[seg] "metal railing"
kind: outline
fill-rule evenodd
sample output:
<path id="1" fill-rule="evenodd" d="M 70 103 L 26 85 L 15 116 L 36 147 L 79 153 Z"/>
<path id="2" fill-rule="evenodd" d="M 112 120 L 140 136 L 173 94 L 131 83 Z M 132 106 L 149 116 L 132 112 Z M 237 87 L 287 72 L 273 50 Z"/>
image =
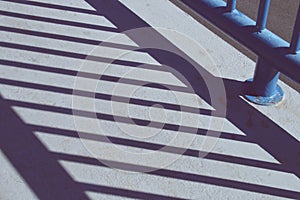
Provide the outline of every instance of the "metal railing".
<path id="1" fill-rule="evenodd" d="M 222 0 L 182 0 L 183 3 L 193 8 L 198 13 L 217 27 L 237 41 L 255 53 L 258 57 L 254 77 L 246 82 L 244 94 L 247 99 L 257 104 L 264 105 L 272 105 L 276 104 L 282 100 L 284 95 L 283 91 L 277 83 L 280 73 L 281 72 L 299 84 L 300 82 L 300 4 L 299 7 L 298 12 L 292 36 L 291 43 L 286 42 L 281 38 L 267 29 L 266 26 L 270 4 L 270 0 L 260 0 L 256 22 L 236 9 L 237 0 L 227 0 L 227 3 Z"/>

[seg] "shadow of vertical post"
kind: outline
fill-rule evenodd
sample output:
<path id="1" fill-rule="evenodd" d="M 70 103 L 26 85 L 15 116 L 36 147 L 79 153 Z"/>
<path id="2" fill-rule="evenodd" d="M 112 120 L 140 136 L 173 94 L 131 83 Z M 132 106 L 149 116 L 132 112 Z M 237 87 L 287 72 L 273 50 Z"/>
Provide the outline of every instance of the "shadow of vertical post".
<path id="1" fill-rule="evenodd" d="M 7 158 L 21 176 L 39 199 L 47 200 L 51 200 L 55 199 L 60 200 L 70 199 L 75 200 L 83 200 L 88 198 L 78 183 L 75 182 L 72 178 L 51 154 L 35 135 L 32 129 L 22 121 L 22 120 L 12 109 L 10 104 L 0 96 L 0 125 L 1 129 L 0 140 L 0 145 L 1 149 Z"/>

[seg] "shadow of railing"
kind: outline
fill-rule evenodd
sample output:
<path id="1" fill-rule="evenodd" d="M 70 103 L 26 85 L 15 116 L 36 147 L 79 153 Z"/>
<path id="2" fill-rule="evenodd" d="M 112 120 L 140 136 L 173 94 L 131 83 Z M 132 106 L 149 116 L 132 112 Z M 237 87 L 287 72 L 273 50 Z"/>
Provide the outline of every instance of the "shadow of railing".
<path id="1" fill-rule="evenodd" d="M 98 167 L 107 167 L 96 159 L 61 153 L 50 152 L 34 134 L 35 130 L 51 134 L 78 138 L 77 131 L 27 124 L 12 109 L 13 105 L 22 107 L 72 115 L 72 109 L 5 99 L 1 97 L 0 101 L 1 109 L 1 137 L 0 141 L 1 149 L 8 159 L 37 196 L 41 199 L 88 199 L 84 191 L 92 191 L 107 194 L 111 194 L 124 197 L 146 199 L 179 199 L 179 198 L 104 186 L 76 182 L 59 163 L 58 160 L 63 160 L 94 165 Z M 222 131 L 220 138 L 257 144 L 274 157 L 280 164 L 271 163 L 263 161 L 213 153 L 209 153 L 205 158 L 225 162 L 291 173 L 300 177 L 299 158 L 300 147 L 299 142 L 283 129 L 267 117 L 252 107 L 240 97 L 244 83 L 234 80 L 222 79 L 225 86 L 227 97 L 227 118 L 247 136 L 233 135 Z M 117 31 L 122 32 L 131 29 L 150 26 L 118 1 L 85 0 L 97 10 L 91 11 L 64 6 L 33 2 L 15 0 L 14 2 L 23 4 L 84 13 L 102 15 L 118 27 Z M 300 192 L 293 191 L 266 186 L 236 181 L 165 169 L 159 169 L 148 173 L 149 175 L 167 177 L 199 183 L 203 183 L 225 187 L 232 188 L 290 198 L 300 198 Z M 174 68 L 188 80 L 196 94 L 210 104 L 211 100 L 204 79 L 195 79 L 194 75 L 199 73 L 193 66 L 197 66 L 206 78 L 213 80 L 221 79 L 212 75 L 183 52 L 180 54 L 185 55 L 185 60 L 167 52 L 151 49 L 142 50 L 150 55 L 161 64 Z M 84 139 L 104 142 L 103 137 L 108 137 L 111 142 L 115 144 L 153 150 L 161 149 L 162 145 L 148 142 L 142 142 L 122 138 L 94 135 L 87 132 Z M 79 59 L 86 59 L 87 55 L 5 42 L 0 42 L 2 47 L 17 49 Z M 49 91 L 71 95 L 73 94 L 73 89 L 0 78 L 0 84 Z M 218 108 L 214 111 L 186 106 L 178 108 L 178 105 L 130 98 L 131 104 L 150 106 L 154 104 L 161 104 L 166 109 L 209 115 L 218 115 Z M 76 76 L 78 71 L 54 68 L 29 63 L 6 60 L 0 60 L 0 64 L 7 67 L 11 66 L 47 72 Z M 97 45 L 102 41 L 91 40 L 59 35 L 43 33 L 36 31 L 28 31 L 0 26 L 0 30 L 68 41 Z M 0 13 L 15 17 L 25 17 L 29 19 L 37 20 L 95 29 L 102 29 L 103 27 L 87 25 L 82 23 L 64 22 L 60 20 L 53 21 L 49 19 L 26 16 L 1 11 Z M 152 42 L 163 45 L 178 52 L 182 51 L 172 44 L 159 33 L 152 29 L 148 39 Z M 106 161 L 119 169 L 131 171 L 148 171 L 150 167 L 134 165 L 115 161 Z M 205 135 L 207 130 L 189 127 L 183 127 L 182 131 Z M 144 38 L 133 35 L 126 35 L 142 48 L 145 44 Z M 113 62 L 117 64 L 132 67 L 139 67 L 141 63 L 137 63 L 119 60 Z M 188 149 L 184 152 L 183 156 L 199 157 L 199 150 Z M 97 118 L 103 120 L 114 121 L 116 116 L 98 113 Z M 163 150 L 170 153 L 182 152 L 180 148 L 171 146 Z M 97 93 L 95 98 L 107 100 L 112 100 L 110 95 Z M 117 82 L 119 77 L 107 76 L 101 76 L 102 80 Z M 177 130 L 179 125 L 165 124 L 162 129 L 171 130 Z M 123 49 L 131 48 L 130 46 L 104 43 L 111 47 Z M 143 82 L 129 79 L 125 83 L 135 85 L 144 85 Z M 185 88 L 174 86 L 167 86 L 175 91 L 188 92 Z M 111 62 L 111 59 L 94 57 L 96 62 Z M 125 97 L 113 98 L 120 102 L 129 102 Z M 156 83 L 144 86 L 165 89 Z M 142 65 L 150 69 L 161 70 L 150 65 Z M 130 121 L 124 117 L 117 118 L 125 123 Z M 148 124 L 140 119 L 134 119 L 140 124 Z M 111 31 L 105 28 L 102 30 Z"/>

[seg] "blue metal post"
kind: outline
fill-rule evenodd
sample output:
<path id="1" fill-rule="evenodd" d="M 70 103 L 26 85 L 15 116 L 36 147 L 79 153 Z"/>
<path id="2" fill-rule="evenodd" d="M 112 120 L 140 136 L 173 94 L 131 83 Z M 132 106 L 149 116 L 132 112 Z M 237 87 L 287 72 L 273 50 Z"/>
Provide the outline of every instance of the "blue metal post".
<path id="1" fill-rule="evenodd" d="M 297 53 L 300 49 L 300 3 L 299 5 L 298 12 L 294 27 L 292 39 L 291 41 L 290 48 L 292 52 L 293 53 Z"/>
<path id="2" fill-rule="evenodd" d="M 266 28 L 266 26 L 268 15 L 270 3 L 270 0 L 260 0 L 259 8 L 257 17 L 256 26 L 258 31 L 261 31 Z"/>
<path id="3" fill-rule="evenodd" d="M 252 102 L 261 105 L 273 105 L 278 103 L 282 100 L 284 95 L 283 91 L 277 84 L 279 77 L 280 73 L 274 67 L 272 63 L 268 61 L 264 58 L 260 56 L 258 59 L 255 71 L 254 78 L 247 81 L 252 83 L 248 85 L 245 97 Z M 256 24 L 257 31 L 260 32 L 266 28 L 267 19 L 270 5 L 270 0 L 261 0 L 260 2 L 258 14 Z"/>
<path id="4" fill-rule="evenodd" d="M 227 0 L 227 9 L 230 13 L 231 12 L 236 9 L 236 0 Z"/>
<path id="5" fill-rule="evenodd" d="M 264 59 L 260 57 L 259 56 L 257 63 L 255 71 L 254 78 L 251 80 L 249 80 L 250 84 L 248 84 L 248 86 L 245 97 L 249 100 L 257 104 L 262 105 L 274 105 L 282 101 L 284 95 L 283 91 L 277 84 L 278 79 L 280 74 L 277 70 L 273 68 L 273 64 Z"/>
<path id="6" fill-rule="evenodd" d="M 290 44 L 284 40 L 267 29 L 260 32 L 254 32 L 252 27 L 256 27 L 256 22 L 240 12 L 228 12 L 226 4 L 223 0 L 202 0 L 198 1 L 188 0 L 180 0 L 200 14 L 211 23 L 230 36 L 238 42 L 242 44 L 249 49 L 259 56 L 265 59 L 269 62 L 273 63 L 272 67 L 283 73 L 292 79 L 300 84 L 300 53 L 292 55 L 289 48 Z"/>
<path id="7" fill-rule="evenodd" d="M 227 4 L 222 0 L 204 0 L 198 1 L 182 0 L 184 3 L 192 8 L 221 30 L 228 34 L 234 39 L 242 44 L 259 56 L 259 57 L 254 78 L 247 83 L 243 94 L 244 96 L 251 101 L 263 105 L 273 105 L 281 101 L 284 95 L 282 89 L 277 84 L 279 75 L 279 71 L 286 75 L 300 84 L 300 78 L 299 74 L 300 70 L 300 52 L 296 54 L 291 54 L 290 46 L 296 50 L 300 50 L 299 45 L 300 13 L 298 16 L 294 32 L 293 44 L 291 45 L 287 42 L 267 29 L 266 28 L 268 13 L 270 4 L 270 0 L 261 0 L 258 14 L 256 22 L 240 12 L 228 12 L 228 10 L 234 10 L 236 1 L 228 1 Z M 252 31 L 254 27 L 257 31 Z"/>

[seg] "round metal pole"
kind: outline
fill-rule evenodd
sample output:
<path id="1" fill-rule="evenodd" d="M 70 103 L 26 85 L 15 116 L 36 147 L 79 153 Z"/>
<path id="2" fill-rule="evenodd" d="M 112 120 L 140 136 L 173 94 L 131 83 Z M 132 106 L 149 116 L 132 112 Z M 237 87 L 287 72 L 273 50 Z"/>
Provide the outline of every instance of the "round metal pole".
<path id="1" fill-rule="evenodd" d="M 293 34 L 290 46 L 292 53 L 298 53 L 300 49 L 300 3 L 299 5 L 298 12 L 294 27 Z"/>
<path id="2" fill-rule="evenodd" d="M 270 0 L 260 0 L 259 8 L 258 13 L 257 19 L 256 23 L 257 31 L 261 31 L 266 28 L 266 26 L 268 15 L 270 3 Z"/>
<path id="3" fill-rule="evenodd" d="M 261 105 L 268 105 L 266 106 L 274 105 L 282 101 L 284 96 L 283 90 L 277 84 L 279 77 L 280 73 L 271 66 L 272 64 L 266 60 L 262 58 L 259 57 L 257 63 L 256 69 L 255 71 L 254 78 L 248 81 L 245 97 L 252 102 Z"/>
<path id="4" fill-rule="evenodd" d="M 227 5 L 226 6 L 228 11 L 231 12 L 236 9 L 236 0 L 227 0 Z"/>

